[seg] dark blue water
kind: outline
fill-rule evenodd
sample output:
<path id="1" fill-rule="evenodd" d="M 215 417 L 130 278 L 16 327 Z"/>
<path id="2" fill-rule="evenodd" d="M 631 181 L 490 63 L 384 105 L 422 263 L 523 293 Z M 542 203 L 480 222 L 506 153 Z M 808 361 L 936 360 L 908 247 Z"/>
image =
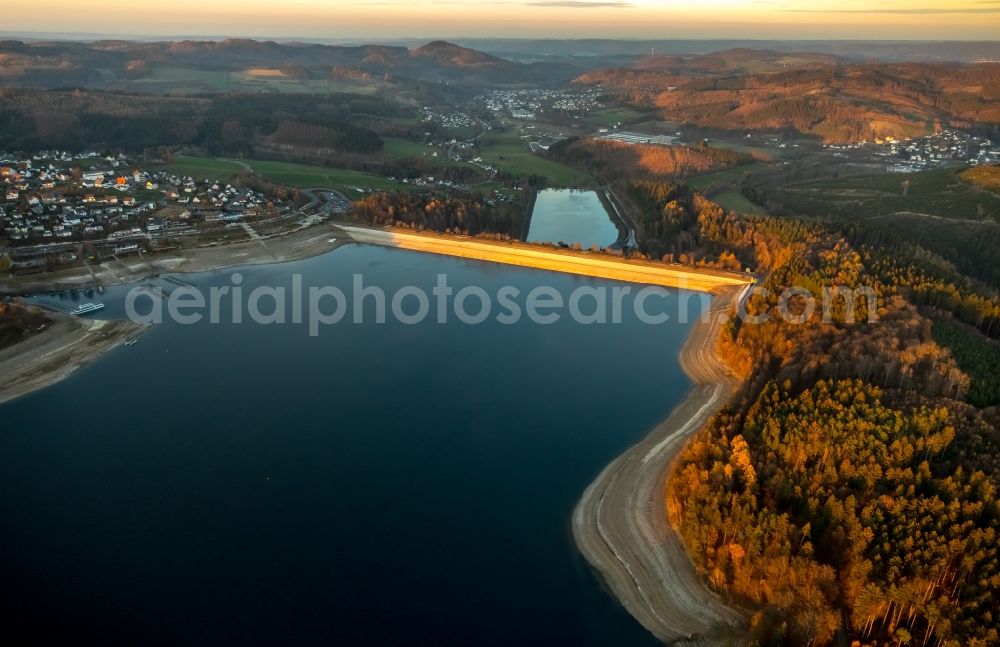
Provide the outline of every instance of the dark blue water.
<path id="1" fill-rule="evenodd" d="M 303 326 L 164 324 L 59 384 L 0 408 L 0 579 L 4 636 L 48 644 L 101 644 L 564 645 L 648 645 L 656 642 L 607 595 L 572 545 L 568 518 L 578 497 L 601 469 L 674 406 L 690 386 L 675 361 L 688 326 L 639 324 L 626 306 L 622 325 L 537 324 L 401 324 L 333 325 L 312 339 Z M 242 270 L 246 286 L 287 283 L 292 272 L 304 273 L 307 285 L 333 283 L 348 291 L 354 271 L 390 292 L 410 283 L 430 288 L 441 271 L 456 288 L 477 284 L 491 292 L 508 283 L 526 291 L 544 282 L 567 293 L 579 285 L 612 285 L 603 281 L 356 245 L 308 261 Z M 184 277 L 202 287 L 229 282 L 228 273 Z M 121 289 L 102 296 L 109 317 L 121 313 Z"/>

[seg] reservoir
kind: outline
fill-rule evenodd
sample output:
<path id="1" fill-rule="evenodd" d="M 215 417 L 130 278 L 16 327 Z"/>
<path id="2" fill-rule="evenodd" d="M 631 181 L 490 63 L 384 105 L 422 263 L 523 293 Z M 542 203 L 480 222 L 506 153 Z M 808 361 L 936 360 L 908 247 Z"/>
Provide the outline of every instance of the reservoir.
<path id="1" fill-rule="evenodd" d="M 572 545 L 569 520 L 574 504 L 598 472 L 666 415 L 691 387 L 676 358 L 690 326 L 640 323 L 626 299 L 622 324 L 584 325 L 565 317 L 548 326 L 529 321 L 480 323 L 338 323 L 311 337 L 303 324 L 164 323 L 56 385 L 0 407 L 0 569 L 7 602 L 1 611 L 7 635 L 40 643 L 166 644 L 481 645 L 654 645 L 658 643 L 609 596 Z M 336 285 L 349 294 L 354 273 L 390 293 L 410 284 L 430 291 L 440 273 L 457 289 L 477 285 L 493 295 L 504 285 L 527 291 L 544 284 L 566 295 L 580 286 L 610 286 L 607 281 L 370 246 L 352 245 L 304 262 L 241 268 L 243 286 L 287 286 L 297 272 L 307 285 Z M 107 305 L 102 317 L 122 317 L 126 287 L 116 287 L 97 297 Z M 182 276 L 199 288 L 231 284 L 233 271 Z M 178 286 L 161 278 L 148 283 L 169 293 Z"/>
<path id="2" fill-rule="evenodd" d="M 616 242 L 619 232 L 596 192 L 591 190 L 565 189 L 546 189 L 538 192 L 532 213 L 527 240 L 531 242 L 564 243 L 571 246 L 578 243 L 586 250 L 594 246 L 605 248 Z"/>

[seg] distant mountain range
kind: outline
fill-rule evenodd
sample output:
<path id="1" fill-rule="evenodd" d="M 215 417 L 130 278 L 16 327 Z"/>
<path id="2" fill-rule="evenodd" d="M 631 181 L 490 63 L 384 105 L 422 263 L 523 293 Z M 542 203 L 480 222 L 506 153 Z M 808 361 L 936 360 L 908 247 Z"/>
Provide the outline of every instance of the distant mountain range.
<path id="1" fill-rule="evenodd" d="M 123 96 L 171 95 L 192 97 L 266 94 L 365 95 L 398 107 L 436 106 L 446 111 L 486 87 L 532 85 L 546 88 L 574 82 L 600 88 L 613 102 L 658 111 L 664 120 L 722 131 L 797 132 L 831 142 L 916 136 L 942 125 L 983 129 L 995 136 L 1000 128 L 1000 62 L 973 64 L 967 61 L 1000 57 L 1000 43 L 891 43 L 791 41 L 474 41 L 490 52 L 440 40 L 408 46 L 396 44 L 308 44 L 244 39 L 162 41 L 0 41 L 0 97 L 7 87 L 30 90 L 81 89 Z M 67 120 L 54 109 L 40 112 L 40 106 L 57 100 L 10 96 L 6 102 L 17 110 L 0 118 L 16 134 L 14 116 L 21 115 L 44 132 Z M 329 126 L 297 118 L 290 121 L 316 127 Z M 151 113 L 149 102 L 140 101 L 143 116 Z M 58 100 L 83 105 L 84 101 L 62 96 Z M 29 141 L 45 142 L 40 132 Z M 172 135 L 150 139 L 165 143 Z M 108 98 L 101 105 L 122 103 Z M 737 47 L 712 49 L 724 44 Z"/>
<path id="2" fill-rule="evenodd" d="M 42 88 L 83 86 L 100 87 L 120 79 L 133 80 L 145 76 L 154 66 L 237 72 L 252 68 L 291 68 L 297 78 L 328 78 L 335 70 L 353 69 L 370 76 L 394 75 L 421 81 L 467 83 L 554 82 L 571 80 L 582 68 L 555 62 L 519 63 L 443 41 L 436 41 L 414 48 L 383 45 L 326 45 L 231 39 L 222 41 L 145 42 L 106 40 L 89 43 L 54 41 L 0 41 L 0 84 Z"/>
<path id="3" fill-rule="evenodd" d="M 461 46 L 511 60 L 591 57 L 608 59 L 649 55 L 651 51 L 660 54 L 697 55 L 741 48 L 782 52 L 810 52 L 835 55 L 859 61 L 970 62 L 1000 60 L 1000 41 L 912 41 L 834 40 L 676 39 L 556 39 L 478 38 L 453 37 L 446 40 Z M 137 43 L 234 40 L 230 35 L 194 36 L 180 34 L 154 37 L 138 35 L 80 34 L 0 31 L 0 38 L 28 42 L 71 42 L 82 43 L 113 40 L 128 40 Z M 284 44 L 299 43 L 342 46 L 378 45 L 414 49 L 437 38 L 356 38 L 304 39 L 255 37 L 255 40 L 268 40 Z"/>

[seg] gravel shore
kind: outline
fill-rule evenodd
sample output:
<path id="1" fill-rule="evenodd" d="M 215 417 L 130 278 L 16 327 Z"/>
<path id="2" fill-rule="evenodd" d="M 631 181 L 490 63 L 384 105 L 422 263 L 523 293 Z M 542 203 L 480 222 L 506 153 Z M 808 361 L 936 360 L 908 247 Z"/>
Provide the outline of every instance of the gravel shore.
<path id="1" fill-rule="evenodd" d="M 664 499 L 665 486 L 673 461 L 691 436 L 730 398 L 738 384 L 716 356 L 715 343 L 722 325 L 727 319 L 740 289 L 728 289 L 716 295 L 709 316 L 696 323 L 680 355 L 681 366 L 696 384 L 684 401 L 640 442 L 613 461 L 585 491 L 572 516 L 572 532 L 578 548 L 624 607 L 645 627 L 663 642 L 696 641 L 700 644 L 733 644 L 746 620 L 714 594 L 698 576 L 679 536 L 668 523 Z"/>
<path id="2" fill-rule="evenodd" d="M 96 359 L 111 349 L 140 334 L 144 330 L 144 326 L 125 321 L 108 321 L 79 319 L 59 314 L 46 329 L 14 345 L 0 351 L 0 373 L 3 377 L 3 382 L 0 386 L 0 404 L 60 381 L 87 363 Z"/>

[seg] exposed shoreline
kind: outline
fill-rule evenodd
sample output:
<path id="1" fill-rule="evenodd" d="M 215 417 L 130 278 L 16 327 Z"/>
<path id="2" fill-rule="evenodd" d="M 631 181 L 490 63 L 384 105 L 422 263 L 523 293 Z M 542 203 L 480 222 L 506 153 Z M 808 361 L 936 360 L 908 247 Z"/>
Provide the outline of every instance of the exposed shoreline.
<path id="1" fill-rule="evenodd" d="M 127 340 L 141 334 L 146 327 L 131 322 L 81 319 L 59 313 L 51 315 L 53 322 L 43 331 L 0 351 L 0 373 L 5 377 L 0 389 L 0 405 L 58 382 Z M 93 269 L 102 286 L 135 282 L 160 274 L 217 271 L 237 267 L 302 260 L 323 254 L 351 241 L 341 229 L 326 223 L 276 237 L 215 246 L 190 248 L 147 257 L 130 257 L 116 262 L 113 268 L 98 266 Z M 87 268 L 73 268 L 54 272 L 10 277 L 0 280 L 0 294 L 14 295 L 95 288 L 95 277 Z"/>
<path id="2" fill-rule="evenodd" d="M 698 576 L 682 542 L 667 519 L 664 494 L 672 464 L 689 438 L 730 398 L 739 383 L 716 357 L 715 342 L 740 290 L 729 288 L 716 294 L 708 318 L 696 322 L 680 354 L 680 364 L 695 384 L 684 400 L 643 439 L 609 464 L 585 491 L 572 516 L 572 533 L 577 547 L 629 613 L 662 642 L 682 642 L 695 636 L 703 644 L 719 644 L 739 630 L 746 620 L 710 590 Z"/>
<path id="3" fill-rule="evenodd" d="M 218 271 L 235 267 L 304 260 L 323 254 L 351 241 L 343 231 L 331 223 L 323 223 L 279 236 L 221 244 L 213 246 L 183 248 L 150 255 L 132 256 L 93 267 L 94 275 L 86 268 L 80 267 L 42 273 L 1 277 L 0 282 L 0 294 L 12 295 L 67 290 L 94 288 L 98 281 L 104 286 L 136 282 L 160 274 Z"/>
<path id="4" fill-rule="evenodd" d="M 697 575 L 681 541 L 667 521 L 663 493 L 672 462 L 688 438 L 731 396 L 737 384 L 716 357 L 714 345 L 720 328 L 735 299 L 749 279 L 731 273 L 673 268 L 536 249 L 442 236 L 407 234 L 385 230 L 323 224 L 267 241 L 249 241 L 119 261 L 115 270 L 99 267 L 99 278 L 114 278 L 114 283 L 134 282 L 160 273 L 218 271 L 232 267 L 300 260 L 320 255 L 350 242 L 364 242 L 487 261 L 704 291 L 715 291 L 709 321 L 697 320 L 680 354 L 681 366 L 696 384 L 683 402 L 639 443 L 613 461 L 585 491 L 572 516 L 572 530 L 576 545 L 626 609 L 660 641 L 676 641 L 695 636 L 711 638 L 724 625 L 739 626 L 745 619 L 708 590 Z M 0 352 L 0 369 L 6 378 L 0 389 L 0 404 L 58 382 L 145 329 L 131 322 L 93 321 L 58 315 L 48 329 Z M 96 279 L 86 268 L 73 269 L 0 281 L 0 292 L 19 293 L 92 288 Z"/>
<path id="5" fill-rule="evenodd" d="M 144 331 L 145 326 L 125 321 L 112 321 L 79 319 L 63 315 L 56 315 L 46 329 L 10 347 L 0 350 L 0 370 L 3 376 L 3 382 L 0 386 L 0 405 L 7 402 L 63 380 L 77 370 Z"/>

